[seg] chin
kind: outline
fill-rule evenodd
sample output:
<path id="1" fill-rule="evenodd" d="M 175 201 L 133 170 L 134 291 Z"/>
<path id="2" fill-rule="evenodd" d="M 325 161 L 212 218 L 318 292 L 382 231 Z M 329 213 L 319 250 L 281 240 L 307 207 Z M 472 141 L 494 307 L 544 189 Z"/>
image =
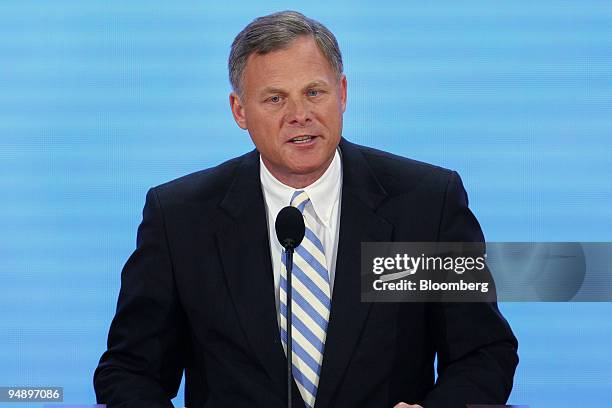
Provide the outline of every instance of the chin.
<path id="1" fill-rule="evenodd" d="M 316 172 L 322 168 L 324 164 L 314 164 L 310 165 L 303 165 L 295 166 L 293 169 L 295 174 L 304 175 L 308 175 Z"/>

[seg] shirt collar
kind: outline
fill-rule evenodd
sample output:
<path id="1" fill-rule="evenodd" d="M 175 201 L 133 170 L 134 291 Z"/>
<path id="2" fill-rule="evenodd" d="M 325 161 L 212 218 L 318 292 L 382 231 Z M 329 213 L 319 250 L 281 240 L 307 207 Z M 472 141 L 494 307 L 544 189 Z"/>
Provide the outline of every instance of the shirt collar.
<path id="1" fill-rule="evenodd" d="M 307 193 L 313 208 L 316 215 L 327 228 L 329 228 L 334 205 L 338 200 L 342 183 L 342 165 L 338 150 L 337 148 L 331 163 L 323 175 L 312 184 L 301 189 Z M 260 155 L 260 178 L 265 194 L 266 198 L 274 207 L 279 206 L 278 210 L 289 204 L 293 194 L 297 189 L 286 185 L 281 182 L 272 175 L 263 162 Z"/>

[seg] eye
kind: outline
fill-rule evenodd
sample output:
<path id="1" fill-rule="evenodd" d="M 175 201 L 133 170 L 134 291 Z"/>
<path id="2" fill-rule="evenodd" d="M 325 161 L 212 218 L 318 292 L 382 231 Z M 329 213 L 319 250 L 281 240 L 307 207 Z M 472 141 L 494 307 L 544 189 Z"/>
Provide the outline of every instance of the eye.
<path id="1" fill-rule="evenodd" d="M 311 97 L 315 97 L 319 95 L 320 91 L 315 89 L 311 89 L 307 91 L 307 95 Z"/>
<path id="2" fill-rule="evenodd" d="M 281 97 L 279 95 L 275 95 L 268 98 L 268 101 L 274 104 L 276 104 L 280 102 L 281 101 Z"/>

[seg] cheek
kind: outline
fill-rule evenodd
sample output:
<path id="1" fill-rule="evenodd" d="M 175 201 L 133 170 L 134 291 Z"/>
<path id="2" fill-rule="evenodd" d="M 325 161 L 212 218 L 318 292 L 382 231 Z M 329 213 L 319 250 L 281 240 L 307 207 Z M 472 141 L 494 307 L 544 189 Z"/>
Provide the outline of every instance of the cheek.
<path id="1" fill-rule="evenodd" d="M 265 112 L 258 110 L 251 110 L 246 117 L 247 121 L 247 125 L 250 130 L 259 134 L 265 134 L 267 129 L 269 129 L 270 115 Z"/>
<path id="2" fill-rule="evenodd" d="M 329 136 L 332 138 L 338 134 L 342 126 L 342 116 L 335 112 L 334 113 L 330 113 L 325 116 L 321 118 L 323 124 L 329 133 L 328 137 Z"/>
<path id="3" fill-rule="evenodd" d="M 283 117 L 282 112 L 278 111 L 268 110 L 261 110 L 261 109 L 254 113 L 252 118 L 252 122 L 253 126 L 259 129 L 265 130 L 267 132 L 273 131 L 275 129 L 279 129 L 282 125 L 283 121 L 282 119 Z"/>
<path id="4" fill-rule="evenodd" d="M 281 149 L 283 144 L 282 142 L 283 138 L 282 134 L 283 128 L 283 123 L 282 116 L 279 118 L 275 113 L 265 112 L 260 114 L 253 114 L 249 117 L 248 126 L 249 131 L 252 137 L 259 147 L 264 149 L 271 153 L 272 151 Z"/>

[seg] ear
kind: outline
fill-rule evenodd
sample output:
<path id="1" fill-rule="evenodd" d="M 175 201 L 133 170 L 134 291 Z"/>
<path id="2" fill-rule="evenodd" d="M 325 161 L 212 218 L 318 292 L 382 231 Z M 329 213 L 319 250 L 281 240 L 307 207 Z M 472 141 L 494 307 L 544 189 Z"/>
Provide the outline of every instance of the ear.
<path id="1" fill-rule="evenodd" d="M 241 101 L 239 96 L 235 92 L 231 92 L 229 96 L 230 107 L 232 112 L 234 119 L 238 126 L 244 130 L 247 130 L 246 119 L 245 115 L 244 108 Z"/>
<path id="2" fill-rule="evenodd" d="M 342 112 L 344 113 L 346 109 L 347 99 L 347 82 L 346 75 L 343 74 L 340 80 L 341 104 L 342 108 Z"/>

